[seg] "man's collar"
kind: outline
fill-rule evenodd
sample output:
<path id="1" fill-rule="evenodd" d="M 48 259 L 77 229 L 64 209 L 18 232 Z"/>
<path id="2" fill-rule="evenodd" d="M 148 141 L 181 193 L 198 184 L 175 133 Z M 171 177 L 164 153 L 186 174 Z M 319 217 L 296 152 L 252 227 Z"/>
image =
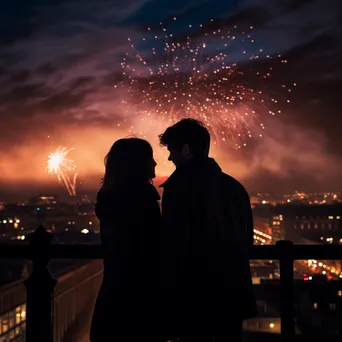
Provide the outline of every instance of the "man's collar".
<path id="1" fill-rule="evenodd" d="M 172 183 L 173 179 L 176 178 L 177 174 L 179 173 L 179 169 L 177 169 L 165 180 L 167 181 L 163 182 L 160 186 L 159 184 L 159 187 L 164 188 L 170 183 Z"/>
<path id="2" fill-rule="evenodd" d="M 188 162 L 176 168 L 176 170 L 171 174 L 167 180 L 160 185 L 158 186 L 164 188 L 174 181 L 174 179 L 178 178 L 178 176 L 184 172 L 187 172 L 187 170 L 191 172 L 195 169 L 200 169 L 201 170 L 206 169 L 210 169 L 215 171 L 216 173 L 217 171 L 221 172 L 221 169 L 213 158 L 208 157 L 201 159 L 193 158 Z"/>

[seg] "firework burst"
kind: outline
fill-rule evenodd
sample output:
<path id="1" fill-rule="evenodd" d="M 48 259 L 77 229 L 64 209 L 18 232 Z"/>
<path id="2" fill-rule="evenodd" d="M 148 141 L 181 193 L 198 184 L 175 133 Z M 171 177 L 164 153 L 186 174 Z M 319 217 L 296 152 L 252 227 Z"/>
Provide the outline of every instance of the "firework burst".
<path id="1" fill-rule="evenodd" d="M 154 34 L 149 27 L 146 36 L 152 36 L 157 45 L 152 46 L 150 42 L 145 50 L 141 46 L 149 40 L 145 37 L 136 43 L 129 37 L 130 49 L 121 62 L 123 81 L 113 87 L 126 89 L 128 97 L 122 101 L 126 108 L 127 113 L 137 115 L 143 119 L 150 116 L 172 123 L 184 117 L 192 117 L 205 122 L 214 139 L 214 143 L 232 141 L 237 149 L 246 146 L 248 139 L 255 136 L 262 137 L 265 127 L 262 119 L 264 115 L 274 115 L 282 113 L 278 106 L 282 102 L 290 102 L 284 96 L 279 97 L 280 90 L 290 92 L 295 83 L 290 86 L 282 84 L 279 89 L 274 87 L 272 80 L 273 61 L 271 66 L 265 66 L 260 70 L 255 70 L 256 62 L 261 60 L 269 62 L 273 59 L 282 64 L 288 62 L 279 55 L 272 56 L 265 53 L 261 48 L 257 49 L 251 34 L 253 27 L 249 27 L 248 32 L 237 33 L 237 26 L 230 30 L 224 30 L 218 29 L 203 35 L 200 40 L 187 37 L 182 40 L 175 40 L 161 22 L 160 32 Z M 247 51 L 253 50 L 252 54 Z"/>
<path id="2" fill-rule="evenodd" d="M 54 152 L 50 153 L 47 162 L 47 169 L 48 173 L 56 175 L 59 181 L 63 182 L 70 196 L 76 196 L 76 179 L 78 174 L 76 172 L 73 176 L 71 180 L 68 174 L 75 171 L 76 166 L 73 160 L 67 157 L 69 153 L 74 149 L 72 148 L 60 147 Z"/>

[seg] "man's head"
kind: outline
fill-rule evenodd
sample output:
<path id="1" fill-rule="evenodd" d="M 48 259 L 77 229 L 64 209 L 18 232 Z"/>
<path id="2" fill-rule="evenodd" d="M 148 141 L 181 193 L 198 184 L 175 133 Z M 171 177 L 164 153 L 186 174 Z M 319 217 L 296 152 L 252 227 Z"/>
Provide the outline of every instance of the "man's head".
<path id="1" fill-rule="evenodd" d="M 168 159 L 174 163 L 176 167 L 187 162 L 194 157 L 195 158 L 203 158 L 208 157 L 210 145 L 210 136 L 209 132 L 203 123 L 195 119 L 185 118 L 166 129 L 166 130 L 163 134 L 159 135 L 160 144 L 167 147 L 170 153 L 170 155 Z"/>

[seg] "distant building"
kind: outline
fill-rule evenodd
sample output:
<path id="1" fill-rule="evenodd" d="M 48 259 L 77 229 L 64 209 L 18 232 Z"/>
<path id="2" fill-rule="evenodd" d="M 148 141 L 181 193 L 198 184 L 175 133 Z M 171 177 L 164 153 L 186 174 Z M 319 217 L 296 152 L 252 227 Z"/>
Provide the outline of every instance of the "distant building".
<path id="1" fill-rule="evenodd" d="M 318 276 L 313 276 L 311 280 L 295 280 L 294 285 L 295 295 L 296 333 L 306 336 L 333 337 L 342 337 L 342 281 L 328 281 L 326 277 Z M 256 298 L 258 303 L 259 312 L 259 316 L 252 320 L 245 321 L 244 329 L 255 332 L 269 332 L 280 333 L 280 321 L 279 314 L 280 310 L 279 291 L 279 280 L 262 280 L 260 284 L 254 286 Z"/>
<path id="2" fill-rule="evenodd" d="M 297 314 L 297 323 L 304 335 L 321 336 L 338 336 L 342 337 L 342 281 L 327 281 L 325 277 L 313 277 L 312 281 L 297 281 L 295 284 L 296 302 Z"/>
<path id="3" fill-rule="evenodd" d="M 263 280 L 268 279 L 275 279 L 277 271 L 277 264 L 273 263 L 272 261 L 270 262 L 266 262 L 254 260 L 250 262 L 253 284 L 260 284 Z"/>
<path id="4" fill-rule="evenodd" d="M 93 203 L 69 204 L 58 202 L 56 198 L 51 196 L 38 196 L 29 205 L 13 204 L 6 204 L 4 210 L 0 212 L 0 240 L 16 240 L 25 239 L 26 235 L 36 229 L 39 225 L 43 225 L 48 231 L 55 232 L 72 232 L 81 233 L 82 231 L 99 232 L 99 221 L 96 216 Z"/>
<path id="5" fill-rule="evenodd" d="M 29 202 L 29 204 L 34 205 L 53 205 L 58 203 L 56 196 L 46 195 L 39 195 L 41 196 L 32 197 Z"/>
<path id="6" fill-rule="evenodd" d="M 256 333 L 265 333 L 280 334 L 280 329 L 281 325 L 279 312 L 272 306 L 263 301 L 257 300 L 258 312 L 258 316 L 252 319 L 249 319 L 243 322 L 243 329 L 246 331 Z"/>
<path id="7" fill-rule="evenodd" d="M 272 207 L 272 239 L 274 243 L 281 239 L 291 240 L 295 242 L 303 238 L 315 240 L 319 241 L 321 236 L 339 236 L 342 232 L 342 204 L 322 205 L 294 204 L 285 204 Z"/>

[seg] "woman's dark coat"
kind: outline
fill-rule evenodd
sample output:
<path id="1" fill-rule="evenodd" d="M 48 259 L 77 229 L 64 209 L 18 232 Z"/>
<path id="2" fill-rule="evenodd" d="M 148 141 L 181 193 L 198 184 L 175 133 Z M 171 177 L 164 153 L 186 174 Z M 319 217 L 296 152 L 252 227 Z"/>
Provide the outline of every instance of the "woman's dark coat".
<path id="1" fill-rule="evenodd" d="M 155 308 L 158 284 L 159 241 L 160 221 L 159 195 L 154 186 L 148 183 L 142 184 L 133 183 L 124 184 L 106 190 L 102 188 L 98 194 L 96 206 L 96 214 L 100 221 L 101 241 L 104 254 L 104 266 L 103 279 L 94 310 L 90 336 L 91 342 L 104 341 L 126 341 L 138 338 L 153 338 L 152 334 L 155 330 L 155 318 L 157 313 Z"/>

